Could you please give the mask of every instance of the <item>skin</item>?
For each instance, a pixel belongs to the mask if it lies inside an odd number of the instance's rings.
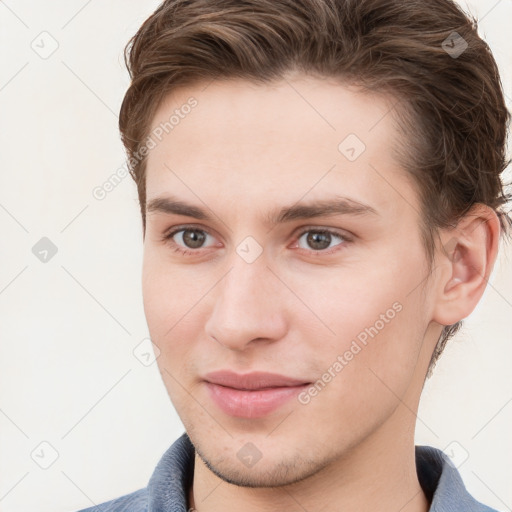
[[[161,104],[153,120],[152,129],[164,122],[193,95],[199,104],[150,151],[147,162],[147,204],[168,195],[206,210],[212,217],[211,221],[157,210],[147,212],[144,242],[143,283],[144,306],[151,337],[160,352],[158,364],[166,389],[196,449],[193,484],[189,493],[189,505],[199,511],[337,511],[341,510],[426,511],[430,507],[417,479],[414,452],[414,430],[419,400],[430,358],[443,326],[454,323],[470,314],[482,295],[496,257],[499,223],[494,211],[479,204],[452,230],[441,231],[431,277],[420,235],[420,200],[406,172],[397,165],[392,153],[398,136],[388,98],[366,95],[352,87],[298,74],[271,85],[256,85],[243,80],[217,81],[177,89]],[[229,417],[211,400],[202,378],[208,372],[227,368],[242,374],[257,370],[278,373],[310,382],[318,381],[363,330],[374,324],[396,302],[402,307],[307,405],[293,399],[261,419]],[[333,215],[291,220],[272,226],[264,220],[275,208],[330,199],[337,194],[370,206],[378,213]],[[356,134],[367,148],[355,161],[349,161],[337,148],[349,133]],[[235,251],[247,236],[253,237],[264,251],[250,264]],[[261,452],[261,459],[249,468],[236,455],[249,441]],[[166,241],[165,234],[179,227],[201,229],[205,242],[194,245],[182,230]],[[324,227],[336,232],[325,241],[326,249],[308,235]],[[175,249],[188,249],[191,254],[179,254]]]

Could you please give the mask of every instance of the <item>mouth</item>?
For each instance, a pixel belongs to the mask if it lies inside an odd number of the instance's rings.
[[[312,383],[282,375],[264,372],[254,372],[247,374],[237,374],[233,372],[223,370],[208,374],[204,377],[205,383],[211,398],[220,410],[230,416],[242,418],[262,418],[279,408],[310,385]]]

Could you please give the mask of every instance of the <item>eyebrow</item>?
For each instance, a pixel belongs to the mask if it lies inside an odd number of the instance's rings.
[[[337,196],[331,199],[320,200],[309,203],[300,203],[272,210],[264,219],[267,224],[271,226],[295,220],[299,220],[325,216],[346,215],[360,216],[369,215],[379,215],[379,213],[371,206],[346,197]],[[166,197],[156,197],[148,202],[146,208],[146,213],[157,212],[186,216],[195,218],[200,220],[213,221],[213,217],[205,210],[197,206],[185,202],[171,196]]]

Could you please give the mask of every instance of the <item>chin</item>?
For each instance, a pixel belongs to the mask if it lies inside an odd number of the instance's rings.
[[[304,460],[299,454],[301,450],[296,450],[296,454],[288,458],[281,453],[274,451],[271,458],[262,454],[260,459],[255,462],[242,462],[243,454],[239,457],[235,452],[229,457],[206,454],[194,444],[197,454],[210,471],[225,482],[241,487],[254,488],[266,488],[279,487],[299,482],[313,475],[322,469],[322,465],[317,462]]]

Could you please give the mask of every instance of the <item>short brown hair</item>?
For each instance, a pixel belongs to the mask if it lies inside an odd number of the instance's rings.
[[[510,115],[506,107],[497,65],[488,46],[477,34],[477,21],[450,0],[247,0],[165,0],[143,24],[125,48],[125,60],[132,81],[121,106],[119,124],[131,174],[137,184],[144,231],[146,199],[145,176],[147,159],[137,153],[147,137],[154,114],[167,93],[179,86],[217,78],[239,78],[258,83],[277,81],[292,71],[340,80],[376,94],[384,93],[395,99],[399,109],[397,120],[404,133],[402,149],[397,151],[399,161],[412,177],[421,199],[423,223],[421,227],[430,266],[435,248],[434,236],[439,228],[453,226],[477,202],[493,208],[499,216],[502,232],[507,232],[512,220],[503,209],[509,198],[500,177],[507,165],[506,142]],[[429,375],[446,342],[462,326],[459,322],[444,328],[429,365]]]

